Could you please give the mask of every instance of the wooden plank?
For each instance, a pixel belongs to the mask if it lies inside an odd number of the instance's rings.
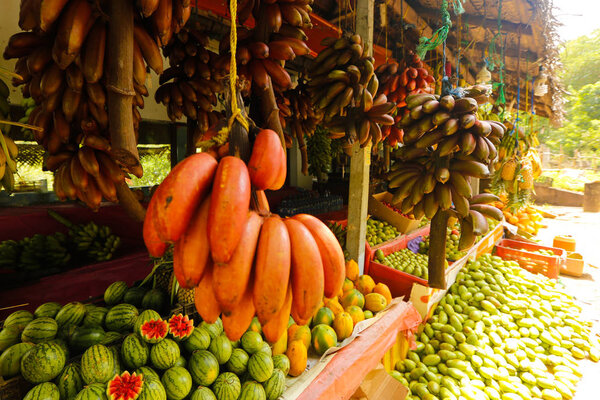
[[[359,266],[360,274],[364,273],[365,260],[366,223],[368,207],[369,175],[371,145],[361,148],[357,141],[353,146],[350,167],[350,177],[348,209],[347,249],[351,259],[355,259]],[[357,17],[357,33],[363,38],[363,45],[368,54],[372,54],[373,48],[374,8],[374,0],[363,0],[358,2],[356,11]]]

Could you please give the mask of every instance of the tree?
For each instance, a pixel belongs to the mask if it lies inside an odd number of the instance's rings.
[[[563,81],[567,89],[576,91],[580,89],[585,85],[594,83],[600,80],[600,29],[596,29],[590,36],[585,35],[573,40],[567,42],[561,56],[561,60],[564,66]]]

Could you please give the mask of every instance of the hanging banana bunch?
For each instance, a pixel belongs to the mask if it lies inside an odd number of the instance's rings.
[[[168,58],[170,66],[160,75],[159,82],[160,86],[156,92],[154,100],[167,106],[167,114],[172,121],[180,120],[184,115],[189,120],[196,121],[193,132],[194,138],[198,138],[221,118],[221,114],[213,110],[217,103],[217,94],[222,92],[224,88],[222,77],[211,67],[218,55],[206,49],[210,38],[198,26],[190,27],[186,26],[177,33],[163,50],[164,55]]]
[[[461,250],[469,247],[474,243],[475,237],[486,233],[488,229],[487,217],[502,220],[502,212],[488,204],[498,199],[495,195],[485,194],[473,196],[469,178],[487,178],[490,172],[489,167],[497,157],[495,143],[499,143],[505,132],[504,124],[493,121],[482,121],[477,119],[478,100],[483,101],[487,98],[483,88],[475,87],[465,91],[465,97],[457,98],[451,95],[441,96],[430,94],[421,94],[409,95],[406,99],[408,113],[398,122],[398,128],[404,129],[404,146],[392,153],[396,160],[388,177],[388,186],[393,195],[392,203],[400,208],[404,214],[412,213],[417,220],[424,216],[432,219],[439,210],[449,211],[461,220],[461,237],[459,245]]]
[[[12,139],[4,135],[0,130],[0,187],[10,193],[14,190],[14,173],[16,173],[16,161],[18,153],[18,148]]]
[[[141,178],[143,171],[139,164],[133,167],[118,165],[111,153],[110,135],[108,129],[107,95],[105,67],[108,21],[104,2],[90,2],[86,0],[67,0],[57,1],[23,0],[20,7],[19,25],[24,31],[11,36],[4,52],[4,59],[17,58],[15,70],[22,78],[12,80],[15,86],[22,86],[23,97],[34,99],[36,106],[29,115],[28,123],[43,129],[34,132],[34,139],[47,150],[44,169],[55,172],[54,190],[60,199],[79,199],[93,209],[97,209],[102,199],[117,201],[116,186],[124,181],[126,172]],[[146,65],[159,74],[164,70],[160,48],[169,42],[173,34],[178,32],[190,16],[191,6],[188,0],[141,0],[134,3],[141,18],[136,19],[133,62],[135,95],[131,112],[137,139],[141,117],[139,109],[144,107],[144,98],[149,95],[145,85],[147,73]],[[151,25],[151,33],[145,27]]]
[[[366,56],[363,49],[361,36],[357,35],[346,35],[340,38],[325,38],[322,43],[325,47],[314,60],[315,64],[309,73],[308,91],[310,92],[313,106],[316,110],[322,110],[324,127],[328,129],[332,139],[346,137],[349,146],[358,141],[362,147],[372,144],[374,149],[382,139],[382,133],[381,126],[390,126],[394,124],[395,103],[388,101],[387,96],[383,94],[377,95],[379,82],[374,72],[373,58]]]
[[[435,78],[428,71],[418,55],[410,53],[407,60],[403,60],[401,64],[396,62],[392,62],[378,66],[375,71],[380,83],[379,93],[387,95],[389,101],[397,103],[398,111],[394,121],[398,122],[400,118],[406,114],[406,97],[410,95],[424,93],[434,94]],[[395,147],[398,143],[402,143],[403,135],[403,131],[394,125],[382,128],[382,134],[384,139],[389,136],[389,142],[390,146]]]

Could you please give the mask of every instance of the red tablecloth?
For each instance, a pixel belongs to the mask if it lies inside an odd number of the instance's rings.
[[[391,308],[381,319],[361,333],[354,341],[336,353],[333,358],[327,365],[302,393],[297,400],[346,400],[352,396],[363,380],[365,376],[379,364],[384,355],[395,343],[399,332],[416,329],[421,322],[421,317],[411,303],[402,302]]]

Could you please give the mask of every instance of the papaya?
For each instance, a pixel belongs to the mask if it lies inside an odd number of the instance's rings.
[[[285,224],[279,216],[274,215],[265,219],[260,233],[256,255],[255,264],[254,288],[253,299],[259,321],[264,324],[277,314],[284,304],[290,275],[291,257],[291,247],[289,235]]]
[[[262,327],[263,333],[268,342],[272,344],[276,343],[287,330],[292,301],[292,293],[291,284],[288,284],[287,291],[283,307],[278,312],[278,313],[274,316]]]
[[[298,376],[303,373],[306,368],[307,364],[307,348],[301,340],[295,340],[290,343],[286,352],[286,355],[290,361],[290,369],[288,373],[291,376]]]
[[[255,314],[255,309],[252,300],[252,285],[249,285],[243,295],[240,302],[227,314],[223,313],[222,316],[222,321],[224,330],[227,336],[232,341],[238,341],[249,328]]]
[[[283,151],[284,159],[280,166],[276,181],[267,189],[274,190],[278,190],[282,188],[285,183],[286,179],[287,169],[286,155],[285,148]]]
[[[195,306],[202,319],[208,323],[215,323],[221,312],[221,311],[218,303],[214,295],[213,286],[213,281],[212,277],[213,267],[212,262],[209,260],[208,264],[205,269],[202,279],[194,291]]]
[[[301,325],[306,324],[318,308],[322,300],[324,291],[324,277],[323,266],[318,246],[310,231],[300,222],[294,219],[289,218],[284,221],[289,233],[291,248],[291,278],[293,298],[292,307],[294,320]]]
[[[226,156],[220,160],[215,175],[211,197],[211,203],[208,224],[208,234],[212,258],[215,264],[228,263],[241,238],[246,222],[249,207],[251,191],[249,174],[246,165],[241,159],[231,156]]]
[[[159,237],[166,242],[176,242],[181,237],[198,205],[210,189],[217,166],[216,159],[202,152],[188,157],[175,166],[158,188],[151,199],[151,203],[155,203],[154,222],[154,227]]]
[[[167,248],[167,243],[160,239],[154,225],[155,215],[154,216],[156,203],[150,202],[147,209],[143,225],[143,236],[144,242],[151,257],[159,258],[163,256]]]
[[[197,286],[201,279],[207,264],[209,256],[207,222],[208,224],[208,213],[210,205],[210,197],[206,197],[192,218],[185,232],[175,244],[173,252],[173,269],[180,286],[187,289],[191,289]]]
[[[264,190],[269,188],[274,185],[279,175],[282,163],[285,163],[285,156],[281,142],[277,133],[269,129],[263,129],[257,134],[250,159],[248,163],[248,171],[252,185],[258,190]]]
[[[304,214],[299,214],[293,217],[303,223],[308,229],[314,238],[318,246],[323,266],[324,276],[324,296],[331,297],[337,295],[342,288],[345,277],[345,260],[343,252],[337,239],[331,230],[321,221],[312,215]]]
[[[218,264],[213,266],[213,286],[214,292],[221,309],[224,314],[230,313],[240,301],[246,291],[249,281],[255,256],[259,235],[264,219],[252,210],[249,214],[241,239],[230,260],[227,264]]]

